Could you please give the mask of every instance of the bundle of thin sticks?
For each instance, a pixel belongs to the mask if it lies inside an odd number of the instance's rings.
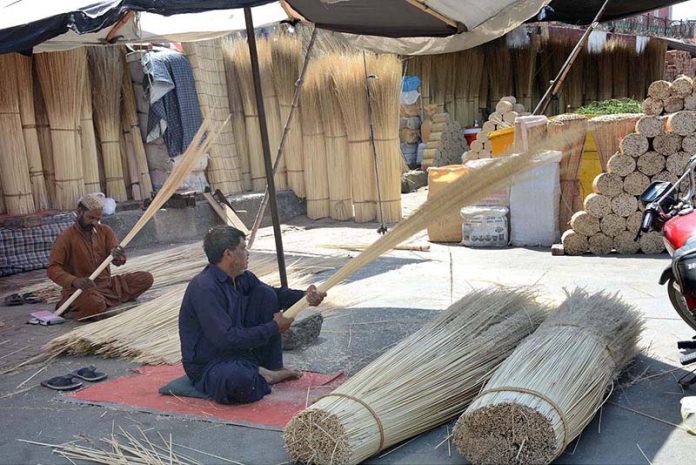
[[[457,302],[426,326],[401,342],[374,361],[329,395],[323,397],[308,409],[296,415],[287,425],[284,435],[285,447],[293,461],[325,465],[344,464],[357,464],[386,448],[445,422],[460,413],[476,395],[495,367],[511,353],[520,341],[533,332],[545,317],[545,308],[537,302],[530,291],[502,289],[474,292]]]

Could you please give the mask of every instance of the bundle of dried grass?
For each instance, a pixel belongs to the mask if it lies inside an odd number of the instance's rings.
[[[49,207],[58,208],[57,203],[55,180],[55,172],[53,158],[53,151],[49,121],[35,66],[33,76],[33,92],[36,127],[43,169],[43,174],[46,185]]]
[[[232,60],[232,55],[228,52],[229,48],[228,41],[224,41],[222,45],[228,97],[231,119],[231,125],[235,144],[240,161],[241,179],[242,186],[245,191],[252,190],[249,153],[249,145],[247,139],[247,133],[243,103],[242,97],[240,91],[240,87]]]
[[[612,51],[617,41],[610,39],[605,42],[601,55],[599,54],[597,63],[598,67],[596,70],[596,77],[598,81],[598,94],[597,96],[599,101],[612,99],[614,86],[613,80],[614,66],[613,60],[614,59]]]
[[[628,88],[628,93],[627,97],[637,100],[643,100],[646,95],[646,77],[647,73],[645,68],[643,52],[639,53],[635,50],[635,47],[629,47],[626,52],[627,58]]]
[[[308,68],[302,91],[302,104],[301,108],[304,154],[304,170],[307,205],[307,216],[311,219],[327,218],[330,214],[329,185],[326,146],[324,136],[324,117],[320,103],[325,79],[324,74],[325,70],[319,62],[311,62]]]
[[[653,37],[650,37],[648,42],[643,52],[643,65],[646,71],[646,80],[645,78],[646,89],[653,82],[663,79],[665,70],[665,57],[667,49],[667,43],[665,40]]]
[[[430,103],[437,105],[446,111],[451,113],[454,102],[455,70],[455,54],[449,53],[445,54],[440,54],[432,56],[431,61],[431,72],[430,93],[431,99]]]
[[[385,55],[371,56],[367,63],[369,75],[374,75],[377,79],[370,79],[369,83],[372,102],[372,114],[374,129],[377,174],[379,183],[377,187],[379,191],[374,200],[382,204],[377,207],[378,220],[387,223],[394,223],[401,220],[401,163],[402,159],[399,142],[399,116],[401,85],[401,64],[399,58],[395,55]],[[451,56],[446,62],[452,62]]]
[[[327,163],[327,175],[332,181],[328,183],[329,195],[329,216],[334,219],[341,220],[347,220],[353,217],[350,166],[348,155],[348,142],[346,129],[336,93],[335,83],[331,73],[342,65],[340,54],[330,54],[319,59],[318,68],[322,73],[322,77],[319,100],[323,122],[324,135]]]
[[[555,312],[497,368],[493,376],[456,424],[453,434],[458,449],[474,464],[504,463],[513,464],[533,464],[548,463],[561,454],[568,444],[579,435],[605,401],[607,389],[620,372],[638,352],[637,344],[643,325],[641,315],[617,296],[603,293],[590,294],[578,289],[573,291]]]
[[[85,189],[87,193],[98,192],[102,192],[102,184],[100,178],[96,139],[93,120],[92,97],[90,70],[88,68],[85,73],[85,81],[83,87],[83,91],[80,116],[80,142]]]
[[[246,40],[234,36],[223,43],[223,47],[228,67],[234,69],[234,77],[239,87],[245,119],[246,136],[250,171],[252,190],[257,191],[264,191],[266,184],[264,158],[261,137],[257,104],[248,46]],[[228,82],[230,77],[228,73]]]
[[[126,182],[126,186],[129,199],[139,201],[143,199],[140,183],[138,169],[138,165],[132,141],[131,131],[127,123],[124,119],[124,115],[121,111],[122,123],[122,131],[120,135],[120,150],[122,161],[122,165],[124,168],[124,179]]]
[[[257,42],[258,50],[261,84],[264,96],[264,108],[265,108],[272,162],[272,166],[275,166],[279,147],[283,131],[285,125],[281,118],[279,106],[279,102],[273,80],[273,74],[278,73],[287,73],[287,70],[279,67],[275,67],[272,55],[272,48],[275,44],[269,39],[259,39]],[[288,186],[286,163],[286,159],[283,155],[277,165],[274,176],[274,181],[276,190],[287,190]]]
[[[456,75],[455,86],[454,119],[464,126],[471,124],[474,118],[470,112],[469,103],[469,90],[472,74],[468,69],[473,53],[472,49],[457,52],[455,59],[455,69],[458,71]],[[407,74],[415,74],[407,66]]]
[[[623,98],[629,96],[629,66],[631,54],[635,54],[635,46],[620,38],[610,38],[605,45],[605,53],[609,53],[611,58],[613,67],[612,72],[612,94],[613,98]]]
[[[579,171],[587,129],[587,120],[583,115],[566,114],[559,116],[548,123],[547,128],[548,137],[555,138],[570,129],[577,136],[558,148],[563,154],[560,164],[560,177],[561,189],[559,219],[559,225],[561,233],[569,228],[569,222],[572,215],[582,209],[582,200],[579,176]]]
[[[122,59],[124,64],[123,69],[122,94],[122,118],[124,134],[126,134],[126,142],[132,147],[134,162],[134,169],[142,198],[149,198],[153,190],[145,149],[140,128],[136,105],[136,99],[131,76],[128,66],[126,64],[126,58],[123,54]]]
[[[56,355],[62,353],[77,355],[93,354],[104,357],[120,357],[148,364],[176,363],[181,360],[180,345],[178,334],[178,315],[188,279],[199,272],[207,261],[198,247],[196,257],[197,266],[182,271],[189,276],[187,280],[182,281],[169,287],[159,296],[136,307],[107,319],[77,328],[50,341],[43,349],[49,354]],[[310,275],[342,263],[337,259],[310,257],[296,257],[295,261],[288,267],[288,276],[291,283],[296,286],[304,285]],[[263,281],[274,286],[279,285],[275,255],[253,251],[250,258],[250,270]],[[191,255],[191,246],[187,252]]]
[[[470,49],[466,69],[470,74],[467,106],[470,119],[468,123],[471,124],[476,120],[482,120],[480,112],[481,107],[486,106],[487,92],[482,92],[482,85],[487,82],[485,75],[486,58],[483,45]],[[463,126],[467,122],[460,122]]]
[[[6,73],[0,81],[0,176],[2,183],[5,208],[9,214],[23,214],[32,213],[35,209],[26,151],[23,135],[18,91],[19,63],[19,56],[15,53],[0,55],[0,67]]]
[[[271,49],[273,65],[276,71],[272,75],[279,105],[281,122],[284,126],[288,120],[296,87],[296,82],[300,75],[302,64],[302,43],[299,37],[286,33],[277,33],[273,38],[273,45]],[[305,198],[305,192],[301,119],[297,114],[291,119],[283,156],[286,165],[288,186],[299,198]]]
[[[49,202],[44,174],[39,140],[37,132],[34,102],[34,95],[33,62],[32,57],[17,55],[16,59],[17,85],[23,137],[25,146],[27,162],[32,189],[34,205],[37,210],[43,210],[49,208]]]
[[[522,46],[517,46],[510,49],[512,60],[513,72],[515,84],[515,95],[518,101],[526,108],[532,108],[532,96],[534,85],[534,78],[536,71],[536,64],[539,40],[533,40]]]
[[[610,157],[618,151],[621,140],[627,135],[634,131],[635,125],[642,115],[638,114],[616,114],[596,117],[589,120],[589,130],[592,134],[596,144],[602,168],[605,172],[607,169],[607,163]]]
[[[205,41],[187,42],[182,44],[185,53],[191,65],[201,110],[202,116],[218,123],[223,123],[228,117],[230,113],[221,39],[214,39]],[[224,193],[233,193],[242,191],[243,187],[241,179],[240,163],[232,127],[227,125],[211,148],[207,171],[208,180],[214,189],[219,189]]]
[[[432,65],[432,55],[422,55],[417,57],[416,58],[417,68],[420,72],[421,84],[420,88],[421,96],[422,105],[431,105],[432,93],[431,89],[432,85],[433,70]]]
[[[363,56],[358,54],[351,53],[342,55],[342,66],[334,70],[333,74],[337,95],[347,132],[348,139],[352,194],[354,209],[355,221],[360,223],[372,221],[377,217],[375,200],[376,196],[375,167],[373,152],[370,141],[370,133]],[[422,63],[430,63],[425,58]]]
[[[127,200],[126,186],[124,174],[124,168],[121,157],[120,143],[121,127],[121,96],[123,73],[120,48],[116,47],[88,47],[88,53],[91,71],[94,120],[99,137],[101,148],[101,153],[104,165],[106,190],[107,195],[118,201]]]
[[[583,51],[583,85],[584,103],[590,103],[598,100],[598,88],[599,82],[597,77],[599,62],[599,54],[589,51],[585,48]]]
[[[395,444],[441,424],[458,415],[475,396],[494,368],[511,353],[521,340],[534,331],[545,317],[545,308],[535,301],[532,292],[496,289],[474,292],[455,303],[423,328],[402,341],[352,377],[337,389],[294,417],[285,428],[284,445],[293,461],[319,465],[356,464]]]

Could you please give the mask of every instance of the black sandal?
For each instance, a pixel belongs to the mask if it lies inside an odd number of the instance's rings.
[[[10,295],[9,295],[4,298],[4,304],[7,306],[16,306],[23,305],[24,301],[21,295],[15,293]]]
[[[96,371],[96,366],[91,366],[87,367],[84,367],[74,371],[70,375],[89,382],[95,382],[100,381],[106,379],[108,375],[104,373]]]
[[[57,376],[41,382],[40,384],[45,387],[55,390],[62,391],[74,390],[82,386],[82,383],[74,380],[74,378],[70,375],[66,375],[64,376]]]

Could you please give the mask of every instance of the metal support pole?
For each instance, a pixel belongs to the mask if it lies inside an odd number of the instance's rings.
[[[252,16],[251,7],[245,7],[244,10],[249,51],[259,120],[259,125],[261,136],[267,185],[269,196],[275,241],[279,273],[282,287],[287,287],[288,285],[284,254],[278,211],[275,187],[273,176],[273,166],[271,158],[270,147],[261,83],[257,49]]]
[[[572,66],[588,39],[590,34],[596,27],[606,7],[610,0],[605,0],[595,17],[593,21],[587,28],[582,36],[561,68],[555,79],[551,82],[549,87],[539,102],[533,113],[535,115],[543,115],[546,111],[552,98],[558,94]]]
[[[299,77],[295,84],[295,88],[292,103],[278,149],[276,158],[273,167],[273,173],[274,175],[283,156],[287,136],[290,130],[290,126],[299,104],[301,90],[304,80],[315,41],[317,32],[316,26],[314,26],[305,56],[304,63]],[[268,185],[265,191],[264,197],[258,211],[247,242],[248,248],[252,247],[268,204],[269,196]]]

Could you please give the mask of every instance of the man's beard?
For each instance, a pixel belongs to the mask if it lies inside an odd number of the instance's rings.
[[[79,220],[78,218],[78,224],[83,231],[88,232],[93,232],[96,228],[96,226],[92,224],[87,224],[83,223],[83,221],[81,217]]]

